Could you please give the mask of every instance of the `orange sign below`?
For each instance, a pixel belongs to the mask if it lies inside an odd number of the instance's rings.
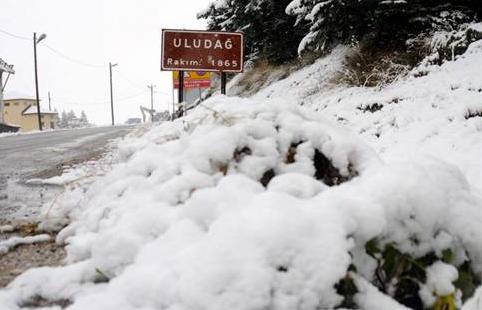
[[[184,71],[184,88],[206,88],[211,86],[211,73],[204,71]],[[177,89],[179,88],[179,71],[173,71],[173,78],[174,88]]]

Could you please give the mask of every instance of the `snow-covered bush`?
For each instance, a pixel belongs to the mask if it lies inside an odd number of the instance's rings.
[[[122,161],[109,173],[95,182],[85,194],[81,188],[66,192],[49,211],[54,218],[70,217],[71,223],[58,234],[57,241],[67,244],[68,259],[65,267],[33,269],[20,276],[5,290],[0,292],[1,309],[15,309],[39,299],[70,305],[68,309],[261,309],[333,309],[337,307],[372,310],[404,309],[415,304],[425,307],[466,303],[464,310],[472,310],[481,294],[466,302],[474,290],[458,284],[465,269],[472,278],[469,283],[476,287],[482,267],[482,200],[471,188],[458,169],[438,160],[427,158],[414,162],[385,164],[360,140],[311,111],[284,100],[251,100],[220,96],[210,99],[186,117],[154,128],[139,139],[126,140],[119,148],[118,159]]]
[[[344,85],[381,88],[390,84],[406,76],[418,59],[409,53],[401,53],[394,51],[385,51],[365,50],[357,47],[351,49],[344,62],[332,80],[332,83],[338,85]]]
[[[461,26],[459,30],[445,31],[440,31],[434,34],[430,47],[431,51],[433,55],[430,59],[431,63],[441,64],[447,60],[454,60],[456,57],[465,53],[471,43],[482,39],[482,26],[481,22],[476,24],[465,24]]]

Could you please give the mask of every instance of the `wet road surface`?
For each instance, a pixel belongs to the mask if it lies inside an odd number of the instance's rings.
[[[124,136],[131,131],[134,127],[120,126],[114,127],[102,127],[57,131],[0,137],[0,224],[4,221],[35,221],[37,215],[41,205],[51,199],[60,189],[45,185],[27,185],[26,181],[33,178],[49,178],[61,174],[64,168],[86,161],[100,157],[107,149],[107,145],[113,140]]]

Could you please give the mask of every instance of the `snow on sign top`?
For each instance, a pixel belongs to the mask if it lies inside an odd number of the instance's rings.
[[[162,44],[161,71],[168,71],[180,70],[189,71],[211,71],[234,72],[243,72],[243,48],[244,40],[243,33],[235,32],[221,32],[203,31],[181,30],[173,30],[163,29],[162,34]]]

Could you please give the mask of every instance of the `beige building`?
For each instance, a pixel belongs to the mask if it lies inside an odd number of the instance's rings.
[[[37,108],[36,99],[28,96],[17,94],[6,94],[4,101],[4,118],[6,123],[12,125],[20,127],[22,132],[34,131],[39,129],[38,122]],[[41,114],[42,130],[57,129],[57,123],[58,113],[41,107]]]

